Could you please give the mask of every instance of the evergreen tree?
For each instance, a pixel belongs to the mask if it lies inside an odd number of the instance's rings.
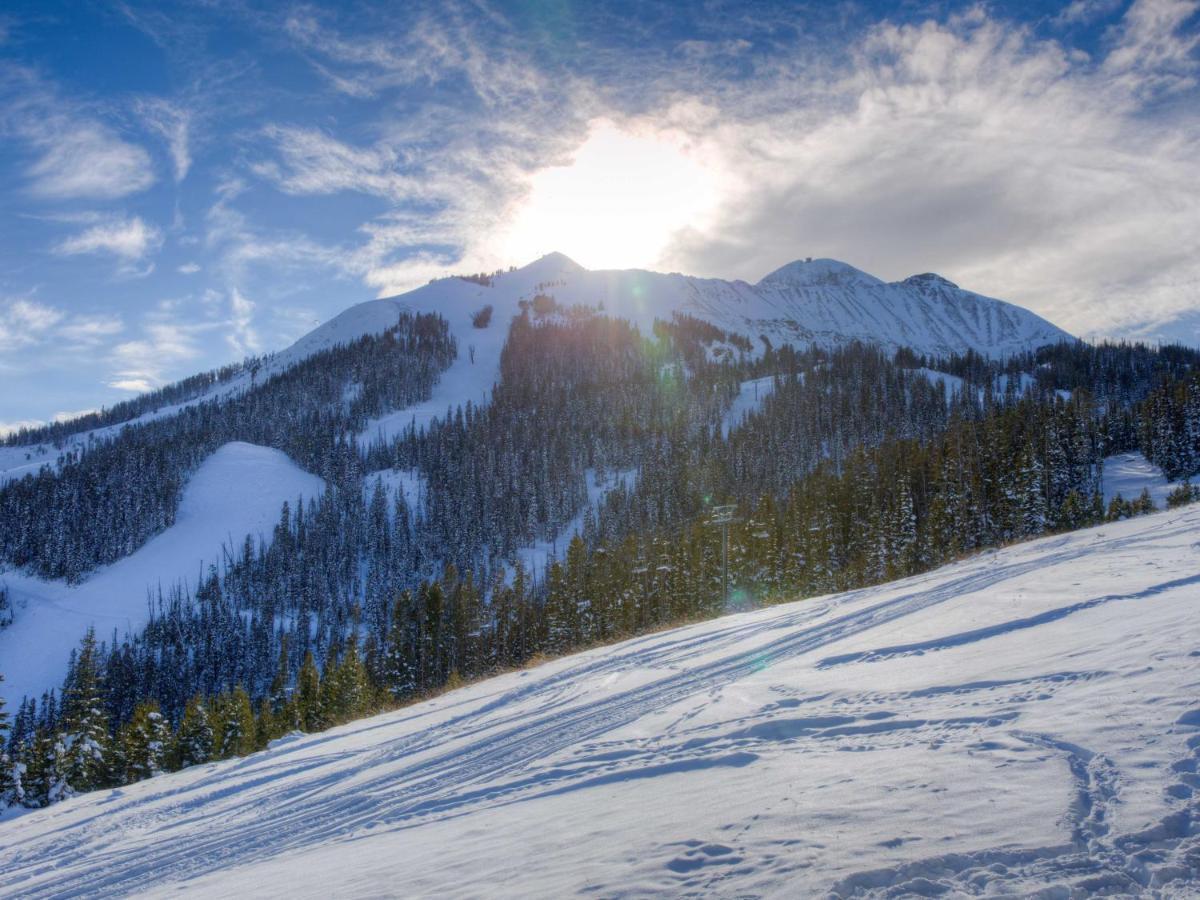
[[[216,705],[217,723],[215,744],[217,757],[222,759],[243,756],[253,751],[256,743],[256,725],[249,695],[242,686],[238,684],[232,692],[222,696]]]
[[[173,767],[179,769],[206,763],[213,758],[214,742],[214,732],[203,697],[198,694],[189,699],[175,736],[172,757]]]
[[[100,655],[93,629],[88,629],[64,685],[61,708],[60,739],[64,752],[56,761],[72,793],[82,793],[108,784],[112,778],[110,767],[111,742],[104,699]]]
[[[0,812],[5,808],[18,802],[18,782],[14,772],[15,761],[10,757],[8,736],[9,730],[9,715],[6,710],[4,698],[0,695]],[[0,673],[0,684],[5,679]]]
[[[298,675],[296,694],[297,715],[300,726],[303,730],[310,733],[322,730],[329,724],[325,718],[321,695],[321,680],[313,654],[310,650],[305,656]]]
[[[123,783],[133,783],[159,774],[165,770],[171,742],[171,734],[169,725],[154,701],[147,701],[137,705],[131,718],[120,730],[118,740],[123,766]]]

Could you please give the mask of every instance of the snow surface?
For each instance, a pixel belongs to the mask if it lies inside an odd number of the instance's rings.
[[[1159,468],[1150,463],[1141,453],[1133,452],[1105,458],[1103,472],[1103,489],[1104,501],[1106,505],[1119,494],[1127,501],[1137,500],[1143,489],[1149,490],[1151,498],[1159,509],[1165,508],[1167,496],[1176,485],[1168,481]]]
[[[549,563],[554,560],[564,560],[572,537],[582,533],[587,514],[598,510],[606,495],[620,486],[631,491],[637,479],[637,469],[632,469],[609,473],[606,477],[597,478],[595,469],[590,468],[585,471],[587,490],[587,501],[571,521],[565,524],[551,540],[542,540],[517,551],[518,558],[526,572],[531,574],[534,579],[540,579]],[[514,573],[508,572],[509,578]]]
[[[298,496],[315,497],[325,489],[323,480],[300,469],[281,451],[237,441],[218,448],[200,467],[184,488],[175,523],[122,560],[99,570],[77,586],[14,572],[0,572],[0,585],[7,585],[15,607],[15,621],[0,632],[0,670],[5,676],[0,692],[12,710],[24,695],[38,696],[47,689],[60,687],[70,650],[75,648],[89,625],[95,625],[99,639],[108,640],[115,628],[120,636],[140,629],[148,619],[147,595],[161,587],[164,593],[181,580],[190,591],[210,564],[220,565],[225,547],[239,550],[247,533],[269,541],[284,502],[296,503]]]
[[[760,378],[743,381],[740,386],[739,392],[722,419],[721,429],[723,437],[728,437],[729,432],[742,424],[750,414],[761,409],[767,397],[774,392],[775,384],[775,376],[765,376]]]
[[[1199,505],[1006,548],[890,585],[792,603],[630,640],[475,684],[400,711],[277,744],[269,751],[83,797],[0,822],[0,896],[28,898],[113,895],[247,897],[405,896],[755,896],[992,894],[1061,896],[1162,887],[1158,896],[1194,896],[1200,887],[1197,782],[1200,752]]]

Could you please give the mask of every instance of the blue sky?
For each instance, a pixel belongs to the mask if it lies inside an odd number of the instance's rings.
[[[1195,0],[1079,0],[1063,4],[586,2],[319,4],[76,2],[6,3],[0,28],[0,428],[91,409],[206,368],[279,348],[353,302],[414,287],[437,275],[518,265],[558,248],[589,267],[634,266],[751,280],[798,256],[834,256],[887,279],[936,270],[966,287],[1026,305],[1082,336],[1135,336],[1200,342],[1200,23]]]

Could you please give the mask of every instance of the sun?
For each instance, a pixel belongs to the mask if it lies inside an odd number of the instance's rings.
[[[501,242],[502,257],[512,260],[530,260],[558,250],[590,269],[651,267],[661,262],[674,236],[685,229],[707,227],[721,198],[719,170],[678,132],[617,124],[605,118],[591,122],[587,136],[568,164],[543,168],[531,175],[528,192],[515,210]]]

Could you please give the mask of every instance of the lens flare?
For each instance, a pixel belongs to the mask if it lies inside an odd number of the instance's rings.
[[[621,127],[608,120],[595,120],[569,164],[541,169],[531,177],[527,196],[517,208],[500,244],[505,259],[530,260],[557,250],[591,269],[654,267],[676,233],[686,228],[705,227],[714,216],[721,194],[718,167],[707,160],[678,133],[628,125]]]

